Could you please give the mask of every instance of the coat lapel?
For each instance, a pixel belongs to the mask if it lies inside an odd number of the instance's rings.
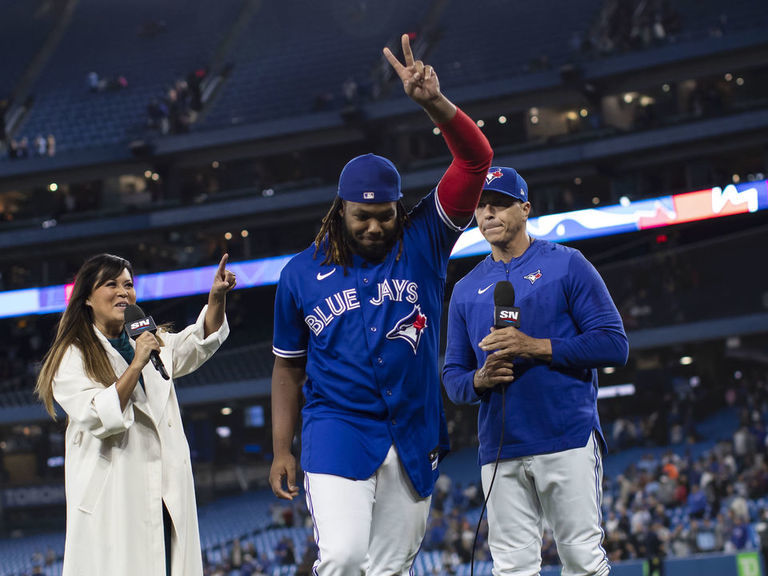
[[[155,423],[159,424],[170,396],[171,386],[171,380],[165,380],[154,367],[150,361],[145,367],[142,372],[147,388],[148,401],[152,412],[155,416]],[[172,377],[172,358],[168,348],[161,348],[160,356],[167,371]],[[131,345],[135,346],[132,340]]]
[[[115,373],[118,378],[125,372],[128,367],[127,362],[100,331],[94,324],[93,330],[106,352]],[[151,402],[150,402],[147,394],[140,384],[137,383],[131,396],[135,408],[139,409],[150,417],[154,421],[152,414]],[[142,374],[144,376],[145,386],[147,385],[147,378],[143,369]],[[134,340],[130,340],[132,346],[135,348]]]

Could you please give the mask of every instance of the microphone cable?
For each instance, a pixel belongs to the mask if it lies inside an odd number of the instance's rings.
[[[494,467],[492,476],[487,493],[484,499],[477,525],[473,542],[470,563],[470,576],[474,576],[474,563],[475,553],[479,531],[487,506],[491,492],[496,476],[501,453],[503,445],[505,426],[505,394],[508,383],[502,384],[502,412],[501,431],[499,445],[496,458],[494,463]],[[482,479],[481,481],[481,490],[482,488]]]

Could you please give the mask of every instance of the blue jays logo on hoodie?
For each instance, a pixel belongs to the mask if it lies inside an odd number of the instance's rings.
[[[421,313],[420,307],[417,303],[409,314],[398,321],[385,337],[391,340],[402,339],[409,343],[416,354],[423,330],[427,327],[427,317]]]

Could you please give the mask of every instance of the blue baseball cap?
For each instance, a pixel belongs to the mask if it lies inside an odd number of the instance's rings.
[[[528,186],[524,179],[519,175],[515,169],[506,167],[491,167],[487,173],[483,190],[496,191],[524,202],[528,202]]]
[[[367,154],[353,158],[347,163],[340,174],[338,188],[338,196],[344,200],[348,201],[366,203],[383,203],[397,201],[402,197],[401,188],[401,178],[393,163],[388,159],[372,154]]]

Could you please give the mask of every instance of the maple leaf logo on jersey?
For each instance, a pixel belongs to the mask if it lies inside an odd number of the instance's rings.
[[[534,285],[535,281],[542,277],[542,273],[541,273],[540,269],[535,272],[524,276],[525,279],[527,279]]]
[[[421,313],[420,307],[417,303],[409,314],[398,321],[385,337],[391,340],[402,339],[409,343],[416,354],[423,330],[427,327],[427,317]]]
[[[494,180],[503,176],[503,175],[502,171],[497,169],[498,170],[496,170],[492,172],[489,171],[486,176],[485,181],[486,179],[486,184],[489,184]]]

